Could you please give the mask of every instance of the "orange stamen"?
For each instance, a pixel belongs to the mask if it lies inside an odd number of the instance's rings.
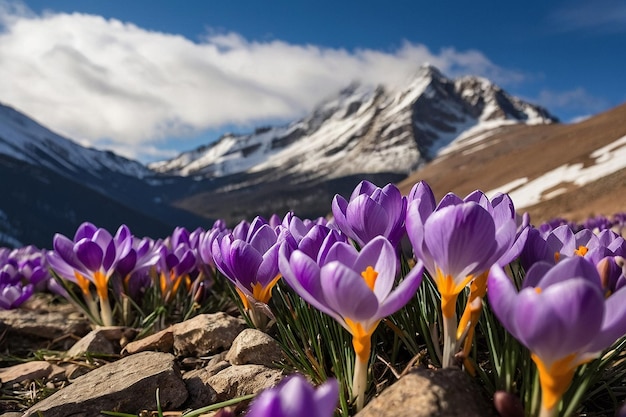
[[[441,295],[441,304],[444,317],[449,318],[456,314],[456,302],[458,295],[474,277],[473,275],[469,275],[463,279],[458,285],[450,275],[444,275],[442,271],[437,267],[436,270],[435,282]]]
[[[544,409],[552,409],[560,400],[571,384],[576,368],[579,365],[572,362],[576,356],[576,352],[554,362],[548,369],[541,359],[533,353],[531,357],[538,369],[540,384],[542,392],[542,405]]]
[[[85,295],[90,295],[90,291],[89,287],[90,285],[90,281],[85,277],[83,275],[76,271],[74,271],[74,275],[81,290]]]
[[[347,318],[343,318],[348,326],[353,337],[352,341],[355,352],[361,362],[368,362],[371,351],[371,336],[379,324],[379,321],[374,324],[367,332],[363,327],[361,323],[353,321]]]
[[[252,294],[255,299],[265,304],[267,304],[271,298],[271,292],[273,288],[281,277],[279,273],[277,276],[264,287],[259,283],[255,283],[252,287]]]
[[[577,250],[574,251],[574,254],[579,256],[583,256],[588,252],[588,248],[584,246],[580,245]]]
[[[96,271],[94,274],[94,282],[98,295],[101,300],[108,300],[108,277],[104,273],[100,271]]]
[[[365,271],[361,272],[361,275],[365,281],[365,282],[369,288],[373,291],[378,274],[379,273],[372,268],[374,267],[368,266]]]

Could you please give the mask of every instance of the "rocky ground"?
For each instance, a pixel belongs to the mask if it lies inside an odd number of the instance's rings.
[[[36,298],[20,309],[0,312],[0,417],[27,416],[63,417],[70,416],[103,416],[102,411],[129,413],[142,416],[152,415],[157,408],[157,391],[160,405],[168,416],[176,416],[220,402],[256,393],[275,385],[290,372],[278,343],[265,333],[247,327],[243,319],[222,312],[201,315],[140,339],[136,329],[113,327],[92,329],[87,319],[67,304],[50,305],[48,298]],[[496,416],[495,412],[478,387],[460,370],[438,370],[416,367],[384,391],[359,413],[358,417],[391,416]],[[243,414],[250,400],[246,400],[230,408],[236,414]],[[214,412],[205,412],[202,416],[212,416]]]

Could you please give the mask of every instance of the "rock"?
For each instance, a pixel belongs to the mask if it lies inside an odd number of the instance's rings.
[[[211,376],[215,375],[225,369],[231,366],[231,363],[227,361],[223,360],[220,360],[216,361],[210,361],[207,365],[205,369],[207,373]]]
[[[283,352],[279,344],[271,337],[265,333],[258,330],[249,328],[242,331],[235,339],[225,358],[229,362],[234,365],[252,364],[263,365],[269,367],[276,367],[276,364],[285,359]]]
[[[129,341],[134,339],[140,331],[140,329],[138,329],[122,326],[98,326],[96,329],[108,340],[124,347]]]
[[[440,370],[417,369],[410,372],[386,389],[377,397],[372,400],[354,417],[478,417],[496,416],[495,410],[487,401],[478,387],[466,373],[457,368],[438,369]]]
[[[188,395],[185,384],[171,354],[154,352],[144,352],[118,360],[96,369],[78,378],[70,385],[60,390],[33,406],[23,416],[37,416],[39,412],[47,417],[61,417],[70,416],[77,417],[98,416],[102,410],[137,414],[144,409],[156,410],[156,391],[159,387],[160,403],[163,409],[171,409],[180,406],[186,399]]]
[[[225,369],[208,379],[208,383],[216,392],[218,402],[245,395],[257,393],[267,388],[275,386],[283,379],[284,375],[282,371],[265,367],[261,365],[234,365]]]
[[[0,383],[5,384],[9,384],[16,383],[28,380],[29,381],[46,377],[52,372],[52,365],[45,361],[31,361],[9,367],[0,369]]]
[[[172,352],[174,343],[174,332],[170,327],[161,331],[138,340],[128,343],[124,348],[122,353],[134,354],[140,352],[147,351]]]
[[[79,314],[75,314],[43,310],[29,310],[20,308],[11,310],[0,310],[0,321],[10,328],[12,333],[34,336],[41,338],[52,340],[71,334],[82,336],[87,334],[90,330],[90,323],[85,317]]]
[[[95,329],[82,338],[67,351],[67,357],[74,358],[85,355],[86,353],[107,354],[114,354],[116,353],[110,340],[106,336],[104,332],[100,329]]]
[[[220,352],[231,347],[233,341],[240,332],[246,327],[244,321],[221,312],[219,313],[199,315],[185,321],[171,326],[174,336],[174,353],[181,356],[194,355],[208,355]]]
[[[213,375],[205,369],[199,369],[197,370],[189,371],[182,376],[187,388],[189,395],[188,401],[184,404],[184,408],[193,409],[201,408],[214,403],[217,401],[217,393],[208,383],[208,379]]]

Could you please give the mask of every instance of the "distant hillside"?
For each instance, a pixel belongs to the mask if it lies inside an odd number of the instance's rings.
[[[626,103],[613,109],[578,123],[528,126],[518,125],[499,128],[493,135],[476,142],[471,138],[455,143],[433,161],[411,175],[400,183],[401,188],[406,194],[417,180],[426,180],[440,198],[449,190],[463,196],[474,190],[509,192],[519,210],[529,212],[533,223],[538,223],[558,216],[577,221],[596,215],[611,215],[626,210]]]

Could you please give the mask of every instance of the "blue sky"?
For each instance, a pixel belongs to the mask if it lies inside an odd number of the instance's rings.
[[[565,122],[601,112],[626,101],[626,74],[623,55],[626,48],[626,4],[625,0],[496,2],[492,1],[389,1],[384,2],[189,0],[183,2],[159,0],[110,1],[102,0],[12,1],[0,0],[0,101],[21,110],[47,126],[86,145],[110,149],[145,162],[166,158],[210,141],[226,131],[246,132],[259,125],[291,121],[311,110],[314,105],[357,78],[366,83],[402,84],[423,62],[431,62],[451,77],[468,74],[485,76],[515,95],[544,106]]]

